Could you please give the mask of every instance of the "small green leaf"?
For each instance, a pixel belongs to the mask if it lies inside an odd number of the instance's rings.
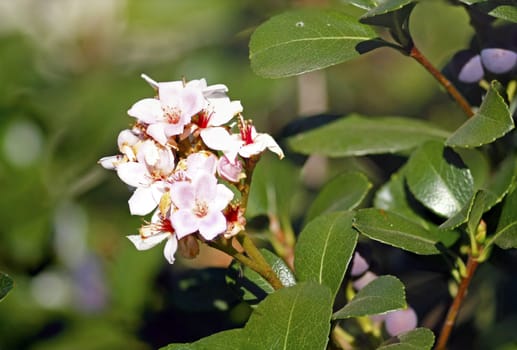
[[[353,213],[344,211],[326,214],[317,217],[308,224],[300,234],[295,249],[295,269],[297,278],[302,281],[314,281],[329,287],[334,297],[340,286],[349,263],[351,260],[357,242],[358,236],[357,232],[352,228]]]
[[[255,73],[261,76],[271,78],[285,77],[304,73],[320,69],[346,61],[360,55],[355,48],[358,43],[375,37],[375,33],[370,27],[360,24],[356,19],[338,11],[312,8],[294,10],[273,17],[258,27],[251,37],[250,44],[250,54],[251,66]]]
[[[266,249],[260,249],[261,252],[265,259],[279,278],[282,283],[284,287],[289,287],[295,285],[296,283],[295,277],[292,271],[282,259],[270,251]]]
[[[503,0],[499,1],[475,0],[459,0],[468,4],[472,4],[475,9],[481,12],[483,12],[494,17],[513,22],[517,22],[517,8],[515,5]]]
[[[10,276],[2,272],[0,272],[0,301],[6,297],[6,296],[14,286],[14,282]]]
[[[399,342],[394,344],[390,344],[381,346],[376,350],[430,350],[434,343],[435,337],[432,331],[426,328],[417,328],[410,331],[399,335],[396,337]]]
[[[289,144],[294,151],[304,154],[311,154],[315,153],[332,157],[359,156],[371,154],[393,153],[414,148],[428,140],[443,140],[448,137],[449,133],[423,121],[408,118],[396,117],[366,117],[353,114],[319,128],[289,138]]]
[[[417,254],[426,255],[437,254],[441,252],[435,246],[440,242],[451,240],[454,241],[457,237],[457,233],[450,231],[429,230],[414,222],[407,219],[400,215],[379,209],[371,208],[358,210],[355,216],[353,226],[362,234],[370,238]]]
[[[201,339],[193,343],[177,344],[170,344],[164,347],[160,348],[160,350],[211,350],[215,349],[236,350],[240,350],[245,339],[245,333],[243,329],[233,329],[220,332]]]
[[[303,282],[291,287],[281,289],[270,295],[262,302],[258,306],[252,314],[245,327],[247,341],[241,349],[325,349],[328,341],[328,335],[330,331],[330,322],[332,311],[332,298],[330,290],[326,287],[313,282]]]
[[[460,211],[468,202],[474,193],[473,184],[473,178],[471,172],[465,165],[460,157],[451,148],[444,148],[441,143],[429,141],[412,154],[407,164],[407,182],[410,189],[414,196],[425,206],[437,214],[446,217],[451,217]]]
[[[442,229],[453,229],[458,227],[462,224],[468,221],[472,222],[476,220],[474,218],[479,216],[478,223],[482,214],[482,210],[486,205],[488,194],[482,190],[478,190],[473,196],[467,204],[457,213],[451,217],[439,226]]]
[[[405,298],[405,288],[401,281],[393,276],[385,275],[377,278],[360,290],[348,304],[333,314],[333,319],[343,319],[352,317],[356,317],[380,314],[399,309],[403,309],[407,306]]]
[[[499,83],[494,81],[491,86],[478,111],[470,118],[446,140],[446,145],[450,146],[465,147],[477,147],[491,142],[503,136],[514,128],[514,123],[510,112],[504,100],[497,90]]]
[[[366,10],[370,10],[378,6],[378,1],[372,0],[343,0],[344,3],[347,3],[355,6],[362,9]]]
[[[495,242],[496,245],[503,249],[517,248],[517,189],[514,189],[505,199],[503,207],[495,234],[487,244],[487,246]]]
[[[374,25],[384,26],[389,28],[393,28],[394,22],[388,16],[396,12],[403,12],[404,16],[399,18],[400,20],[405,21],[409,15],[412,9],[415,4],[415,0],[387,0],[380,2],[380,4],[374,8],[373,8],[361,17],[361,22]]]
[[[366,176],[358,172],[349,172],[338,175],[326,184],[319,193],[308,210],[305,222],[308,222],[320,214],[344,210],[351,210],[358,206],[367,194],[372,185],[368,180]]]
[[[510,190],[513,183],[514,183],[517,176],[517,164],[516,160],[513,156],[509,156],[508,158],[503,161],[497,170],[495,174],[484,188],[484,189],[488,194],[487,205],[486,203],[485,211],[487,211],[500,202]]]

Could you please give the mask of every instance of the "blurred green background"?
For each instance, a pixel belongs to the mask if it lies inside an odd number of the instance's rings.
[[[0,269],[14,278],[16,287],[0,305],[0,349],[152,349],[177,341],[191,341],[221,329],[243,325],[250,310],[225,287],[223,266],[229,261],[216,255],[212,264],[205,256],[189,262],[180,260],[172,266],[167,264],[160,248],[138,253],[124,235],[135,234],[142,220],[129,215],[127,202],[131,192],[115,175],[95,164],[99,158],[117,153],[116,140],[119,131],[129,126],[132,121],[125,113],[136,100],[152,95],[152,89],[138,76],[144,72],[159,81],[206,78],[209,84],[224,83],[230,88],[230,98],[243,101],[245,116],[254,120],[259,129],[278,135],[284,125],[299,117],[324,112],[341,115],[354,111],[370,115],[403,115],[432,119],[446,127],[453,127],[462,122],[461,111],[454,106],[422,68],[399,54],[384,50],[306,77],[265,81],[249,69],[247,42],[254,28],[272,15],[302,3],[293,1],[211,0],[0,0]],[[459,49],[466,46],[472,32],[461,9],[448,6],[443,1],[429,1],[417,6],[411,23],[417,44],[440,67]],[[319,173],[290,164],[289,176],[304,176],[300,189],[316,188],[332,175],[332,169]],[[317,167],[362,168],[374,182],[384,179],[390,174],[352,159],[318,163]],[[283,199],[297,201],[290,214],[295,219],[302,214],[311,193]],[[344,6],[338,1],[324,2],[312,1],[318,5]],[[208,270],[198,268],[215,265]],[[358,15],[357,10],[345,8]]]

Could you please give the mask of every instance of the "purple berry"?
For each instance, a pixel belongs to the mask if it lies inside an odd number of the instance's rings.
[[[418,319],[416,313],[410,306],[406,310],[399,310],[391,312],[385,315],[385,327],[387,332],[392,336],[396,336],[402,333],[407,332],[417,327]]]
[[[367,271],[369,267],[369,266],[365,259],[357,252],[355,252],[353,259],[351,273],[352,276],[356,277],[361,275]]]
[[[481,51],[481,60],[485,68],[489,71],[496,74],[503,74],[508,72],[512,70],[515,66],[517,62],[517,53],[513,52],[513,51],[501,48],[486,48]]]
[[[477,82],[483,78],[484,74],[483,67],[481,63],[481,59],[480,55],[475,55],[467,60],[460,70],[458,76],[458,80],[465,83],[473,83]]]

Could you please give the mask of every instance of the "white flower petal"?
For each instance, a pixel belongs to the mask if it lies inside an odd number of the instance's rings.
[[[161,103],[157,99],[151,98],[147,98],[141,100],[137,102],[129,109],[127,113],[132,117],[134,117],[143,122],[150,124],[154,123],[158,120],[163,119],[163,111],[161,107]]]
[[[171,199],[175,206],[181,209],[188,209],[192,208],[195,204],[195,189],[190,182],[183,181],[179,181],[181,182],[176,182],[172,184],[170,191]]]
[[[176,236],[172,235],[171,235],[167,241],[165,245],[164,250],[163,252],[164,256],[169,263],[172,264],[175,260],[174,256],[178,246],[178,242]]]
[[[186,161],[187,167],[187,175],[193,180],[199,173],[205,172],[214,175],[216,171],[217,163],[217,158],[214,154],[204,151],[206,152],[199,152],[193,153],[188,156]]]
[[[165,127],[168,125],[166,123],[158,122],[159,123],[155,123],[148,126],[146,131],[148,135],[149,135],[160,144],[162,145],[166,145],[168,140],[168,136],[167,138],[165,131]]]
[[[211,210],[222,211],[229,203],[233,198],[234,194],[229,188],[222,184],[217,184],[216,189],[217,193],[215,197],[211,203],[210,201],[210,208]]]
[[[136,215],[143,216],[148,214],[156,208],[158,204],[153,195],[153,190],[154,189],[150,188],[141,187],[136,189],[131,197],[128,201],[131,215]]]
[[[226,155],[228,159],[235,159],[242,145],[242,141],[240,141],[235,137],[230,134],[227,130],[222,127],[215,127],[202,130],[200,134],[202,139],[206,146],[214,150],[222,151]]]
[[[202,94],[200,90],[192,88],[186,87],[183,91],[181,97],[181,108],[182,114],[187,115],[185,116],[191,117],[199,112],[203,109],[205,102]]]
[[[104,168],[108,170],[116,170],[118,166],[123,159],[123,155],[117,155],[113,156],[110,156],[104,157],[98,160],[98,164],[99,164]]]
[[[161,233],[149,237],[147,238],[143,238],[139,235],[132,235],[126,236],[135,246],[138,251],[147,250],[157,245],[161,242],[166,239],[170,236],[170,233]]]
[[[117,168],[117,174],[122,181],[129,185],[133,187],[144,187],[148,186],[152,183],[147,169],[145,165],[141,163],[135,162],[127,162],[120,164]]]

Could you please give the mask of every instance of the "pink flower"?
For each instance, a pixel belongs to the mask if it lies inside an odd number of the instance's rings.
[[[185,126],[190,123],[191,117],[201,111],[205,105],[203,94],[201,89],[197,88],[193,85],[185,84],[181,81],[177,81],[158,83],[153,81],[158,92],[158,98],[145,98],[135,103],[128,111],[129,115],[136,118],[141,122],[148,124],[146,132],[158,142],[164,146],[167,142],[169,137],[182,134]]]
[[[236,183],[246,176],[243,172],[242,163],[238,160],[232,163],[227,157],[223,155],[219,160],[217,164],[217,173],[224,179],[228,181]]]
[[[206,240],[212,240],[218,235],[225,232],[227,227],[226,222],[226,218],[222,212],[232,199],[234,195],[232,191],[222,184],[217,184],[217,179],[212,175],[208,173],[202,173],[195,177],[192,182],[184,181],[176,182],[172,184],[170,192],[172,203],[178,208],[171,213],[171,221],[179,239],[187,235],[198,231]]]

